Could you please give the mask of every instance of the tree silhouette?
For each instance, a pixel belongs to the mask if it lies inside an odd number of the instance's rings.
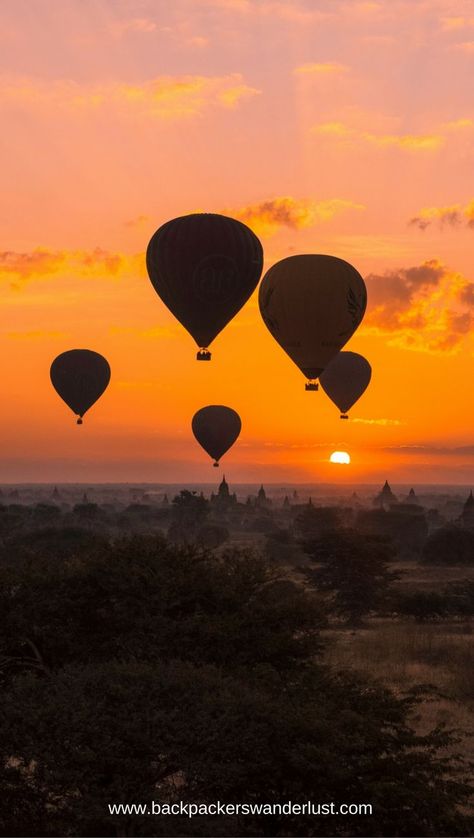
[[[354,626],[360,625],[363,617],[376,608],[388,591],[390,584],[399,576],[388,568],[388,562],[393,556],[392,547],[381,537],[360,534],[354,531],[327,532],[318,539],[306,542],[305,549],[314,561],[321,565],[317,570],[307,570],[307,577],[313,586],[321,591],[330,593],[332,606],[336,613],[346,618],[349,625]]]

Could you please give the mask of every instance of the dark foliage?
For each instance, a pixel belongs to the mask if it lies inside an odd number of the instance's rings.
[[[438,529],[431,533],[424,546],[422,558],[424,562],[434,564],[461,565],[461,564],[474,565],[474,532],[454,525],[449,525]]]
[[[233,551],[220,558],[195,548],[171,546],[158,537],[133,537],[97,550],[85,550],[61,561],[43,556],[3,568],[0,577],[0,636],[3,647],[3,693],[0,708],[0,834],[15,836],[168,836],[219,835],[280,836],[303,835],[426,836],[467,834],[472,826],[458,808],[467,801],[469,790],[463,779],[466,769],[453,753],[454,738],[441,728],[419,737],[410,726],[409,717],[420,699],[416,696],[396,697],[387,690],[348,675],[331,672],[321,661],[320,610],[313,593],[276,574],[262,559]],[[212,802],[218,800],[229,802],[371,802],[375,811],[371,817],[256,816],[193,818],[109,815],[108,803],[164,801]]]
[[[196,536],[196,544],[207,549],[216,549],[226,542],[229,538],[230,534],[228,528],[224,526],[216,524],[206,524],[197,531]]]
[[[376,536],[367,535],[363,536],[351,530],[329,532],[319,538],[305,542],[305,550],[311,557],[313,561],[320,564],[319,569],[307,571],[307,578],[317,590],[330,593],[332,597],[332,607],[335,612],[346,619],[349,624],[355,626],[359,625],[363,617],[380,605],[387,594],[391,583],[399,577],[388,569],[388,563],[393,555],[392,548],[386,540]]]
[[[249,660],[284,668],[319,649],[317,633],[321,620],[316,602],[305,591],[293,584],[284,597],[273,593],[279,581],[263,561],[248,555],[227,554],[219,563],[214,557],[193,547],[174,548],[160,538],[136,536],[68,562],[45,559],[32,560],[19,567],[0,570],[0,647],[7,658],[11,658],[17,670],[23,655],[26,665],[39,665],[31,660],[31,648],[49,671],[69,663],[129,657],[144,660],[182,659],[235,667],[248,664]]]

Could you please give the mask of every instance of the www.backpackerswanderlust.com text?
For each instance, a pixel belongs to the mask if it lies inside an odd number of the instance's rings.
[[[223,803],[219,801],[208,803],[192,803],[183,801],[171,803],[152,801],[148,804],[142,803],[122,803],[108,804],[109,814],[116,815],[141,816],[145,815],[164,816],[178,816],[192,818],[196,816],[223,816],[236,815],[240,816],[257,815],[305,815],[322,816],[331,815],[348,816],[373,815],[373,806],[368,803],[314,803],[310,801],[303,803],[295,803],[288,801],[281,803]]]

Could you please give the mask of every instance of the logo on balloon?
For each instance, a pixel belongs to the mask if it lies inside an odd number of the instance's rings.
[[[193,281],[195,296],[204,303],[224,303],[233,298],[238,287],[238,271],[237,266],[233,259],[227,256],[217,254],[206,257],[199,263],[194,272]]]
[[[348,311],[355,329],[358,326],[362,320],[366,305],[366,293],[362,294],[360,299],[357,297],[352,288],[349,288],[347,299]]]

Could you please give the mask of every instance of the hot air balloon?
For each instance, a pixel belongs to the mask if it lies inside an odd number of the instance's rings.
[[[196,439],[201,446],[214,460],[213,467],[218,467],[220,458],[225,454],[238,438],[241,430],[241,419],[236,411],[228,407],[220,405],[209,405],[198,410],[192,418],[192,430]]]
[[[197,360],[210,360],[211,354],[208,348],[212,341],[241,308],[257,286],[263,266],[263,249],[256,235],[243,222],[218,214],[202,213],[184,216],[168,221],[155,232],[148,245],[146,259],[148,273],[155,290],[164,303],[194,339],[199,348]]]
[[[111,374],[110,366],[105,358],[97,352],[85,349],[75,349],[64,352],[55,358],[50,369],[50,375],[53,386],[58,394],[73,412],[78,415],[77,424],[82,424],[82,418],[86,412],[102,395],[109,383]]]
[[[371,367],[368,361],[360,354],[348,351],[342,351],[329,363],[320,377],[321,387],[341,412],[340,419],[348,419],[347,412],[362,395],[368,386],[371,379]]]
[[[314,390],[318,387],[315,382],[331,359],[338,353],[359,326],[365,313],[367,298],[365,283],[355,268],[343,260],[332,256],[307,254],[288,257],[274,264],[266,274],[259,288],[259,304],[262,317],[271,334],[308,379],[305,389]]]

